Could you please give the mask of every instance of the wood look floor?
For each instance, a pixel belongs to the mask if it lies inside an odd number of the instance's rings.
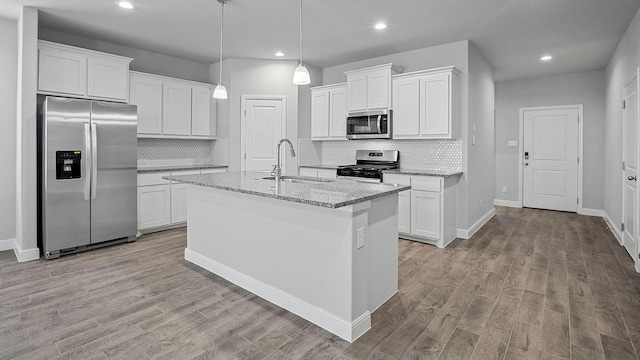
[[[637,359],[640,348],[640,275],[635,273],[630,256],[618,244],[601,218],[541,210],[497,208],[497,214],[471,240],[456,240],[446,249],[404,240],[400,240],[399,293],[374,313],[370,331],[351,344],[183,260],[186,239],[185,228],[143,236],[135,243],[110,247],[54,260],[17,263],[12,251],[0,252],[0,359],[322,359],[616,359]]]

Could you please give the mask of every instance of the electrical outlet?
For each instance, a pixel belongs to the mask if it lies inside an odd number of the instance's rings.
[[[502,192],[505,193],[509,192],[508,191],[508,190],[507,186],[503,186],[502,188]]]
[[[365,245],[365,231],[364,227],[362,227],[357,229],[357,233],[356,235],[357,237],[356,242],[357,240],[356,246],[357,244],[357,249],[363,248]]]

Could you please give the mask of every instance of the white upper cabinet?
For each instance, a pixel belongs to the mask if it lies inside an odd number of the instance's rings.
[[[39,40],[38,45],[38,92],[43,94],[64,95],[71,95],[75,97],[128,102],[129,78],[129,64],[133,59],[75,47]]]
[[[311,89],[312,111],[311,121],[312,127],[312,139],[316,140],[337,139],[346,139],[346,85],[343,83],[334,85],[315,87]]]
[[[399,71],[393,68],[391,63],[383,65],[375,66],[356,70],[348,71],[344,73],[347,77],[347,88],[346,92],[347,98],[347,111],[352,112],[391,108],[391,75]]]
[[[192,86],[191,103],[191,135],[195,136],[214,137],[217,135],[215,117],[214,115],[216,107],[216,102],[213,100],[210,86]]]
[[[191,135],[191,87],[185,84],[177,82],[165,81],[163,85],[163,134],[172,135]]]
[[[458,80],[457,71],[453,66],[398,75],[393,77],[393,125],[394,129],[393,137],[397,139],[450,139],[457,138],[458,116]]]
[[[138,137],[156,138],[215,139],[217,134],[216,109],[216,101],[212,97],[212,86],[208,84],[131,71],[130,76],[130,93],[131,103],[138,106]]]
[[[130,82],[130,103],[138,106],[137,110],[138,120],[137,124],[138,134],[162,134],[162,100],[163,84],[160,79],[136,73],[131,73]]]

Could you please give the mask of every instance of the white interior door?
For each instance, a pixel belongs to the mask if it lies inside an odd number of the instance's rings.
[[[577,212],[578,188],[578,119],[579,113],[577,108],[525,109],[523,116],[523,163],[524,167],[523,178],[523,206],[537,208],[566,211]]]
[[[255,99],[247,98],[244,102],[245,117],[244,146],[245,150],[244,159],[244,170],[249,171],[270,171],[277,162],[276,155],[276,145],[278,141],[284,137],[284,112],[283,99]],[[283,155],[282,164],[285,164],[286,157]],[[284,172],[285,166],[282,167]]]
[[[624,91],[623,128],[623,161],[624,165],[623,174],[623,179],[624,183],[623,188],[623,242],[624,246],[634,260],[637,261],[636,219],[637,209],[637,159],[638,147],[637,110],[638,106],[637,77],[633,77],[635,78],[625,86]]]

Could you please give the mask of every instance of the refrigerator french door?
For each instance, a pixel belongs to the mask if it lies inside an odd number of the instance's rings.
[[[135,241],[137,231],[137,107],[133,105],[55,97],[45,97],[40,114],[41,169],[40,220],[40,237],[43,255],[47,258],[55,258],[65,254],[125,241]]]

